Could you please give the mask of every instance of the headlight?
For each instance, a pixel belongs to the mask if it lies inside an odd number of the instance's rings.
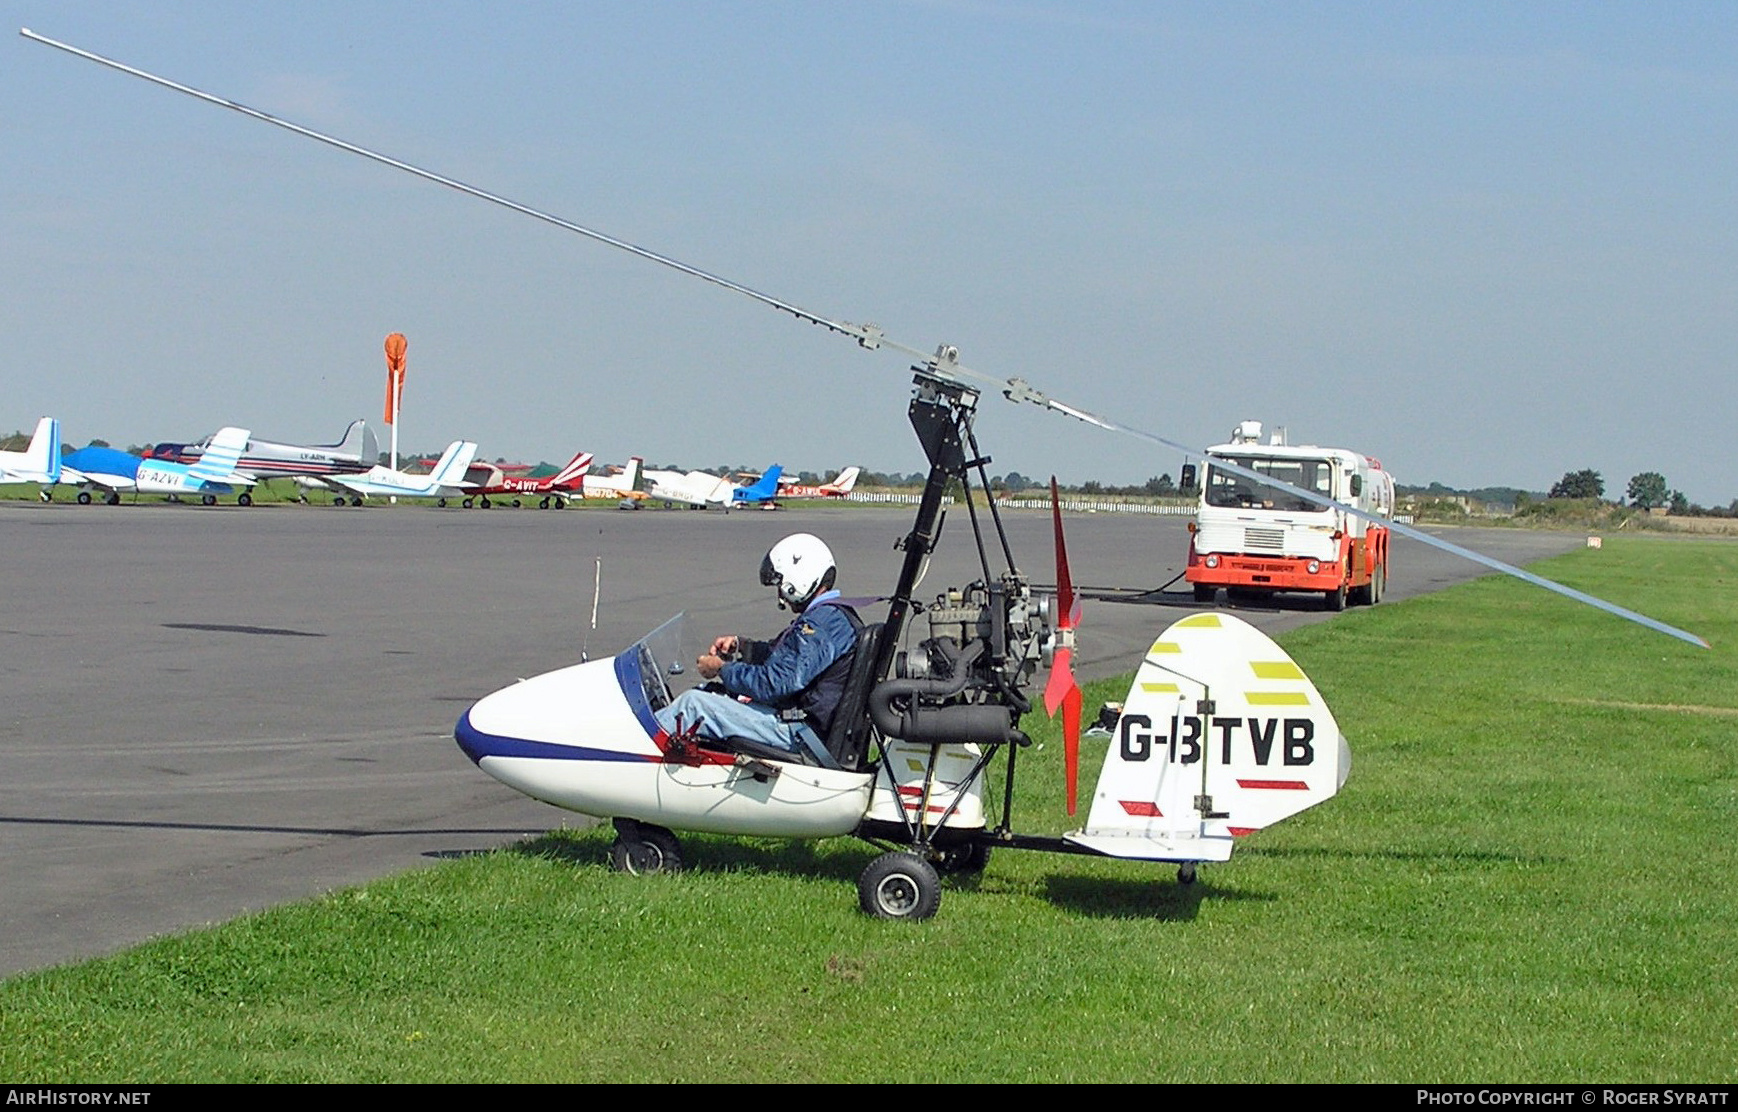
[[[1204,558],[1204,565],[1209,568],[1216,568],[1219,564],[1219,557],[1216,555],[1209,555]]]
[[[1306,566],[1308,573],[1313,575],[1320,571],[1321,565],[1320,560],[1310,559]]]

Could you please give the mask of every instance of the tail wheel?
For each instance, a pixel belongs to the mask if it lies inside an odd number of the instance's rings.
[[[890,852],[873,860],[860,876],[858,884],[861,910],[873,917],[887,919],[921,920],[933,916],[938,908],[941,894],[939,874],[929,862],[914,854],[906,852]]]

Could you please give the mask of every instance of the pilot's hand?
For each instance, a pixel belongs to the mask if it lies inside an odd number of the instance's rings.
[[[708,680],[717,678],[725,662],[716,654],[704,654],[697,659],[697,669],[701,677]]]
[[[711,647],[710,654],[723,659],[730,659],[738,652],[739,644],[737,636],[733,635],[724,635],[715,639]]]

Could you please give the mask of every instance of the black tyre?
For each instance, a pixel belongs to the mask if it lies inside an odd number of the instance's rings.
[[[933,864],[939,873],[948,875],[980,873],[987,867],[991,854],[991,846],[975,841],[938,848]]]
[[[86,491],[80,491],[76,497],[77,504],[86,505],[91,504],[92,498],[90,492]]]
[[[471,509],[475,501],[471,498],[466,498],[462,500],[461,506],[465,509]]]
[[[211,506],[216,504],[216,496],[209,494],[201,496],[201,505],[206,506]]]
[[[1213,603],[1217,597],[1217,588],[1209,585],[1198,584],[1193,587],[1194,600],[1198,603]]]
[[[1343,582],[1337,590],[1329,591],[1324,593],[1324,609],[1337,612],[1345,609],[1348,597],[1348,589]]]
[[[237,503],[239,506],[246,507],[251,506],[253,501],[250,494],[243,493],[238,496]]]
[[[1386,566],[1379,564],[1373,569],[1371,581],[1369,585],[1368,601],[1370,605],[1377,605],[1385,594]]]
[[[1197,879],[1197,865],[1192,862],[1184,862],[1179,865],[1177,876],[1177,882],[1181,885],[1189,885],[1195,883]]]
[[[613,869],[633,875],[648,875],[679,872],[682,866],[679,844],[671,832],[661,827],[640,825],[635,830],[618,823],[618,839],[611,845],[610,858]]]
[[[915,920],[927,919],[936,913],[941,895],[939,874],[927,860],[907,852],[891,852],[874,859],[861,875],[858,883],[861,909],[876,918]]]

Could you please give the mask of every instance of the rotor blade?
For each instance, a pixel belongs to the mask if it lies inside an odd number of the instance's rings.
[[[1190,455],[1200,454],[1198,449],[1125,425],[1044,395],[1019,377],[999,378],[972,370],[957,362],[957,353],[944,345],[933,355],[885,336],[882,328],[829,318],[681,261],[454,179],[223,98],[21,28],[19,33],[26,38],[172,90],[236,112],[506,208],[743,295],[771,307],[855,340],[870,351],[884,346],[922,359],[939,373],[972,379],[999,389],[1011,402],[1027,401],[1109,431],[1122,433]],[[1710,647],[1701,637],[1430,535],[1217,458],[1212,465],[1391,528],[1401,534],[1697,646]]]
[[[242,114],[531,217],[733,291],[814,324],[855,339],[870,351],[884,344],[922,359],[929,353],[884,339],[879,328],[830,319],[723,277],[627,241],[581,225],[439,173],[363,147],[245,105],[21,28],[19,33],[26,38],[172,90]]]

